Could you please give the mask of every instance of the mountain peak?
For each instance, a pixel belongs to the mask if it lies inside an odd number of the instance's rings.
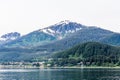
[[[49,27],[38,30],[41,32],[43,32],[50,35],[57,37],[59,39],[61,39],[65,36],[69,34],[67,33],[73,33],[78,31],[84,28],[86,28],[86,26],[80,24],[75,22],[72,22],[68,20],[63,20],[65,21],[62,21],[53,25],[49,26]]]
[[[62,21],[58,22],[60,23],[54,24],[56,25],[67,24],[68,24],[72,21],[66,20]]]
[[[20,38],[20,33],[16,32],[13,32],[5,34],[0,37],[0,40],[13,40],[18,38],[19,36]]]

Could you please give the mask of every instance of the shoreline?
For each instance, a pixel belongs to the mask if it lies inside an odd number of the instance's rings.
[[[106,68],[111,69],[120,69],[120,66],[111,67],[109,66],[81,66],[83,67],[77,66],[68,66],[54,67],[50,67],[40,66],[40,67],[28,65],[21,65],[23,66],[15,65],[0,65],[0,69],[46,69],[50,68],[51,69],[98,69],[96,68],[101,69],[103,68],[104,70],[105,68],[108,69]]]
[[[119,69],[120,67],[104,67],[100,66],[94,67],[90,66],[84,67],[79,67],[73,66],[75,67],[49,67],[47,68],[59,69],[63,69],[61,68],[66,69],[64,68],[68,69],[66,68],[71,69],[69,68],[74,69],[96,69],[94,68],[98,69],[97,68],[99,69],[102,68],[100,69],[104,68],[102,69],[106,68],[107,70],[107,68],[111,69],[109,68],[113,69],[111,68],[116,69],[114,68]]]

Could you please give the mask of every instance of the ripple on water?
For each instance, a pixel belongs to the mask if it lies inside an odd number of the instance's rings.
[[[28,72],[37,71],[33,69],[34,70],[28,69],[0,69],[0,73],[5,72]]]

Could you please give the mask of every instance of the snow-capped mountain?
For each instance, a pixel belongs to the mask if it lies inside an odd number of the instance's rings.
[[[3,44],[11,41],[19,38],[20,37],[20,33],[16,32],[13,32],[5,34],[0,37],[0,43]]]
[[[43,32],[50,35],[57,37],[58,39],[62,39],[63,38],[69,33],[73,33],[84,28],[86,28],[86,26],[84,26],[75,22],[72,22],[68,20],[64,20],[66,21],[62,21],[54,25],[50,26],[49,27],[38,30],[41,32]]]
[[[120,46],[120,34],[118,33],[113,32],[108,30],[103,29],[93,26],[90,27],[82,25],[78,23],[67,21],[63,21],[61,22],[43,29],[37,30],[25,35],[18,38],[0,46],[0,59],[3,60],[7,61],[12,60],[12,61],[19,60],[27,60],[36,59],[41,57],[48,56],[53,53],[55,53],[59,51],[63,51],[63,50],[71,48],[71,47],[79,44],[85,42],[93,42],[91,41],[98,42],[106,43],[108,44]],[[8,40],[10,39],[10,35],[6,35],[8,34],[5,35],[0,38],[6,39],[4,40]],[[11,39],[13,39],[12,37]]]
[[[73,34],[73,33],[78,31],[84,28],[86,28],[86,27],[78,23],[69,21],[67,20],[63,21],[62,21],[58,23],[48,27],[34,31],[28,34],[23,36],[18,39],[4,45],[6,46],[10,46],[10,47],[12,46],[17,47],[15,46],[22,47],[26,47],[28,46],[31,47],[29,46],[33,47],[31,46],[44,45],[50,43],[54,41],[60,40],[71,34]]]

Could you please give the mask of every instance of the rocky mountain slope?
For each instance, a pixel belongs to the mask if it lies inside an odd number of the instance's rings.
[[[112,45],[116,45],[119,46],[120,44],[120,35],[119,33],[115,33],[111,31],[102,29],[101,28],[93,27],[87,27],[89,28],[85,28],[72,34],[71,34],[65,38],[61,40],[51,43],[41,46],[36,47],[35,49],[39,50],[43,49],[49,52],[58,51],[64,50],[72,47],[73,46],[78,44],[81,43],[92,41],[104,43]],[[58,46],[60,47],[57,47]]]
[[[91,27],[82,25],[74,22],[64,21],[59,23],[58,23],[54,25],[50,26],[49,27],[34,31],[15,40],[13,40],[7,43],[2,46],[1,45],[0,52],[0,57],[1,61],[14,60],[14,61],[21,60],[30,60],[43,57],[49,56],[54,53],[62,51],[70,48],[78,44],[91,41],[92,42],[97,42],[109,44],[109,45],[120,46],[120,34],[111,31],[96,27]]]
[[[0,37],[0,43],[1,45],[12,41],[17,39],[20,38],[21,34],[20,36],[20,33],[16,32],[13,32],[5,34]]]
[[[45,28],[38,30],[32,32],[26,35],[25,35],[18,39],[8,43],[3,46],[8,47],[31,47],[40,45],[44,45],[52,42],[55,41],[63,39],[67,36],[68,36],[72,33],[74,33],[87,27],[85,26],[84,26],[75,22],[71,22],[67,20],[66,21],[62,21],[59,23],[53,25],[46,28]]]

